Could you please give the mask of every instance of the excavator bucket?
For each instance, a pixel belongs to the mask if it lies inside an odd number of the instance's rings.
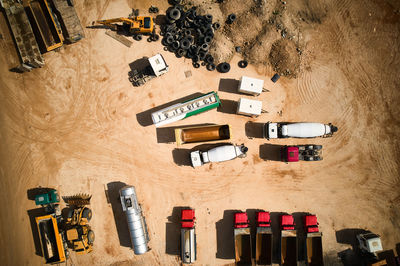
[[[87,194],[82,193],[71,196],[66,196],[62,197],[65,203],[66,203],[71,206],[83,206],[88,205],[90,204],[90,200],[92,196],[88,194]]]

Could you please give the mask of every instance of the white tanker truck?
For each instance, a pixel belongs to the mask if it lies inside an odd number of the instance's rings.
[[[287,138],[304,138],[327,137],[331,137],[338,129],[337,127],[331,124],[313,123],[309,122],[295,123],[277,123],[269,122],[264,125],[263,130],[263,134],[266,139]]]
[[[204,152],[197,150],[190,153],[191,158],[192,166],[197,167],[201,166],[206,163],[213,162],[221,162],[231,160],[237,157],[243,158],[246,157],[246,153],[248,150],[248,148],[242,144],[242,145],[227,144],[222,146],[216,147]]]

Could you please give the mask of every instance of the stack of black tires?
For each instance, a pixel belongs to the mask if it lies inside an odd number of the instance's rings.
[[[220,28],[220,24],[217,22],[213,22],[213,17],[209,14],[203,15],[197,14],[196,6],[186,10],[180,3],[180,0],[169,1],[174,5],[167,10],[166,19],[166,24],[162,25],[161,30],[161,35],[163,36],[162,43],[165,47],[164,49],[174,53],[178,58],[183,57],[191,59],[194,67],[199,68],[201,64],[211,71],[216,69],[213,56],[209,52],[210,44],[214,37],[214,32]]]

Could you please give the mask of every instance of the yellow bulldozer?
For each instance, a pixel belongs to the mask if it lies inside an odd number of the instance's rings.
[[[86,194],[78,194],[73,196],[67,197],[62,197],[68,206],[68,211],[66,223],[66,236],[69,247],[74,250],[78,254],[83,254],[90,253],[93,249],[93,244],[95,237],[94,233],[91,229],[90,225],[88,224],[92,217],[92,213],[91,209],[85,206],[90,204],[91,196]]]
[[[93,22],[92,25],[99,24],[107,28],[109,28],[120,33],[123,33],[127,35],[132,35],[134,39],[138,41],[142,39],[142,35],[150,35],[153,39],[156,36],[155,31],[153,18],[149,16],[131,16],[127,18],[123,17],[111,19],[103,20],[98,20]]]

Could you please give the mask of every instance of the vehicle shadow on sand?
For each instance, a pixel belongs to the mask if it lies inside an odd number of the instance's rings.
[[[216,222],[216,226],[217,248],[216,257],[222,259],[231,259],[235,258],[234,247],[234,234],[233,230],[234,222],[234,214],[242,211],[238,210],[224,210],[223,218]]]
[[[260,123],[254,122],[248,121],[250,122],[246,122],[245,127],[245,132],[246,136],[250,139],[255,138],[264,138],[263,133],[263,131],[264,123]]]
[[[272,144],[266,143],[259,146],[259,157],[264,160],[266,161],[270,160],[271,161],[281,161],[281,149],[282,145]]]
[[[42,249],[41,247],[40,236],[38,230],[38,229],[35,218],[38,217],[43,216],[47,214],[44,207],[42,207],[33,209],[27,211],[27,215],[28,214],[31,227],[33,241],[34,241],[35,250],[35,254],[39,256],[43,257]]]

